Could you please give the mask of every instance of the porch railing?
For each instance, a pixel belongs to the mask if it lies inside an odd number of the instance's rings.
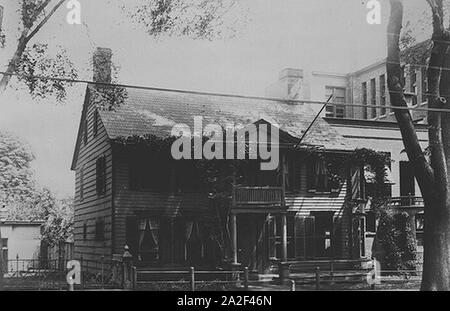
[[[285,206],[285,197],[284,192],[282,187],[235,187],[233,190],[233,207],[250,207],[254,206],[275,207],[280,207],[280,208]]]

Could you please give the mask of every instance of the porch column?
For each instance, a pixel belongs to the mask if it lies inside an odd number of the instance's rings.
[[[238,262],[238,255],[237,236],[237,218],[236,214],[231,214],[231,223],[232,229],[231,227],[232,241],[232,246],[233,260],[233,264],[237,264]]]
[[[281,258],[282,262],[286,262],[287,260],[287,218],[286,214],[282,214],[281,218],[282,224],[282,254]]]

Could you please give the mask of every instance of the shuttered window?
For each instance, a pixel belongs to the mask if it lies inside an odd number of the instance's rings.
[[[103,156],[99,158],[98,158],[96,162],[96,187],[97,193],[98,195],[102,195],[106,193],[106,158],[107,157]]]
[[[105,229],[105,222],[104,218],[99,218],[96,220],[95,227],[95,240],[99,241],[103,241],[105,238],[105,233],[104,235]]]

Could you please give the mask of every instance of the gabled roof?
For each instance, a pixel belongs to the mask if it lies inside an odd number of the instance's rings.
[[[153,135],[160,137],[170,137],[174,124],[186,124],[193,132],[194,128],[194,116],[203,117],[203,127],[210,123],[225,126],[231,123],[237,126],[245,126],[263,120],[279,128],[290,136],[299,139],[318,113],[306,104],[291,104],[283,101],[246,98],[235,96],[226,96],[173,91],[125,88],[126,96],[122,103],[113,110],[99,110],[100,118],[110,139],[125,138],[134,136]],[[346,139],[321,118],[318,118],[304,139],[301,145],[308,145],[315,146],[330,150],[353,150],[351,146],[346,143]],[[96,91],[93,86],[89,86],[87,92],[91,93]],[[77,151],[75,151],[74,164],[76,155]]]
[[[282,101],[253,99],[237,97],[226,97],[218,95],[191,94],[175,92],[135,89],[128,88],[125,102],[113,111],[100,111],[100,115],[108,135],[112,139],[137,135],[151,134],[162,137],[170,136],[172,128],[175,124],[186,124],[193,130],[194,116],[203,117],[203,126],[210,124],[217,124],[224,126],[231,123],[237,126],[243,126],[263,120],[272,124],[294,137],[300,138],[314,118],[317,113],[305,104],[288,104]],[[348,149],[344,139],[324,121],[319,118],[304,140],[304,144],[319,146],[329,149]]]

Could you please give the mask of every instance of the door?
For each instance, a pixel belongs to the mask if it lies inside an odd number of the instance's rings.
[[[405,197],[410,196],[414,196],[415,194],[415,184],[414,171],[412,165],[407,161],[401,161],[400,164],[400,196]],[[407,205],[410,203],[408,199],[404,198],[401,202],[402,205]]]
[[[333,216],[334,212],[311,212],[315,219],[315,238],[314,236],[315,244],[315,257],[328,257],[326,258],[333,257],[332,241],[333,227]]]

